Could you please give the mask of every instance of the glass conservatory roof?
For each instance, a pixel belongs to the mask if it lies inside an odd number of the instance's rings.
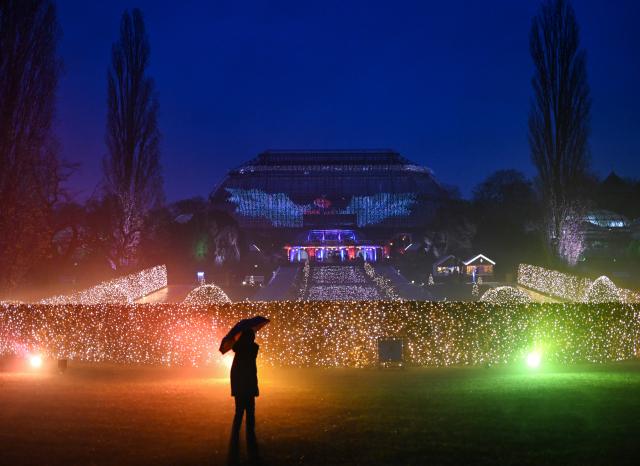
[[[625,228],[629,226],[629,222],[627,218],[614,212],[606,210],[589,211],[585,217],[585,221],[593,225],[603,228]]]

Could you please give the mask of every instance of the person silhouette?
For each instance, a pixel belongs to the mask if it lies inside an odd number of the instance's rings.
[[[259,345],[255,343],[255,333],[251,328],[243,332],[232,348],[235,353],[230,373],[231,393],[235,400],[235,413],[232,426],[230,453],[230,463],[237,459],[238,453],[239,433],[243,416],[246,412],[245,420],[247,447],[249,454],[253,459],[257,459],[257,442],[255,432],[255,397],[259,396],[256,361]]]

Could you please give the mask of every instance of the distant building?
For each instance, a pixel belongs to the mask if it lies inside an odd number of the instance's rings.
[[[447,255],[437,260],[433,265],[433,277],[438,278],[446,277],[461,273],[461,264],[460,260],[456,257],[452,255]]]
[[[495,262],[482,254],[479,254],[465,261],[463,261],[464,273],[472,277],[486,277],[494,275],[494,270]]]
[[[369,262],[375,262],[389,255],[389,247],[380,245],[357,236],[354,230],[336,229],[334,230],[310,230],[296,240],[292,246],[285,246],[287,257],[290,262],[299,262],[310,260],[321,262],[346,262],[359,259]]]
[[[354,260],[360,258],[369,261],[378,260],[388,254],[386,247],[395,235],[422,232],[432,224],[437,210],[446,194],[429,169],[411,162],[392,150],[318,150],[312,151],[266,151],[230,172],[210,196],[215,206],[228,212],[233,216],[253,244],[262,245],[261,241],[281,244],[289,260]]]
[[[583,219],[583,226],[585,245],[585,249],[584,256],[607,256],[621,251],[625,249],[631,239],[633,224],[624,216],[608,210],[594,210],[588,212]]]

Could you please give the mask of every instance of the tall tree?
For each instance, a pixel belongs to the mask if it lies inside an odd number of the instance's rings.
[[[546,234],[548,245],[554,254],[561,255],[561,246],[564,225],[568,218],[576,218],[581,216],[578,194],[580,183],[588,167],[588,142],[591,99],[586,70],[586,55],[579,45],[579,29],[573,8],[566,0],[548,0],[542,6],[537,16],[533,19],[530,35],[530,52],[536,69],[532,81],[534,96],[529,115],[529,141],[532,160],[537,170],[545,211]]]
[[[61,64],[56,53],[60,34],[55,6],[50,0],[1,0],[0,5],[0,254],[0,289],[5,291],[18,285],[30,270],[46,253],[51,244],[51,213],[62,192],[61,184],[65,177],[65,168],[57,156],[57,146],[52,130],[55,108],[55,98]]]
[[[113,244],[111,250],[111,259],[114,266],[134,266],[146,213],[162,201],[162,183],[159,147],[160,134],[157,121],[158,101],[153,80],[148,75],[150,48],[142,14],[137,8],[130,13],[126,10],[122,16],[119,40],[112,46],[112,62],[108,74],[108,107],[106,141],[108,153],[104,160],[104,170],[107,195],[113,197],[117,205],[115,223],[113,227]]]

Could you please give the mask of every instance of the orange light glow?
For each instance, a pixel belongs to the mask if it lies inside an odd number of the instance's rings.
[[[28,359],[31,367],[36,369],[41,367],[43,363],[43,359],[41,355],[37,354],[38,355],[30,355]]]

